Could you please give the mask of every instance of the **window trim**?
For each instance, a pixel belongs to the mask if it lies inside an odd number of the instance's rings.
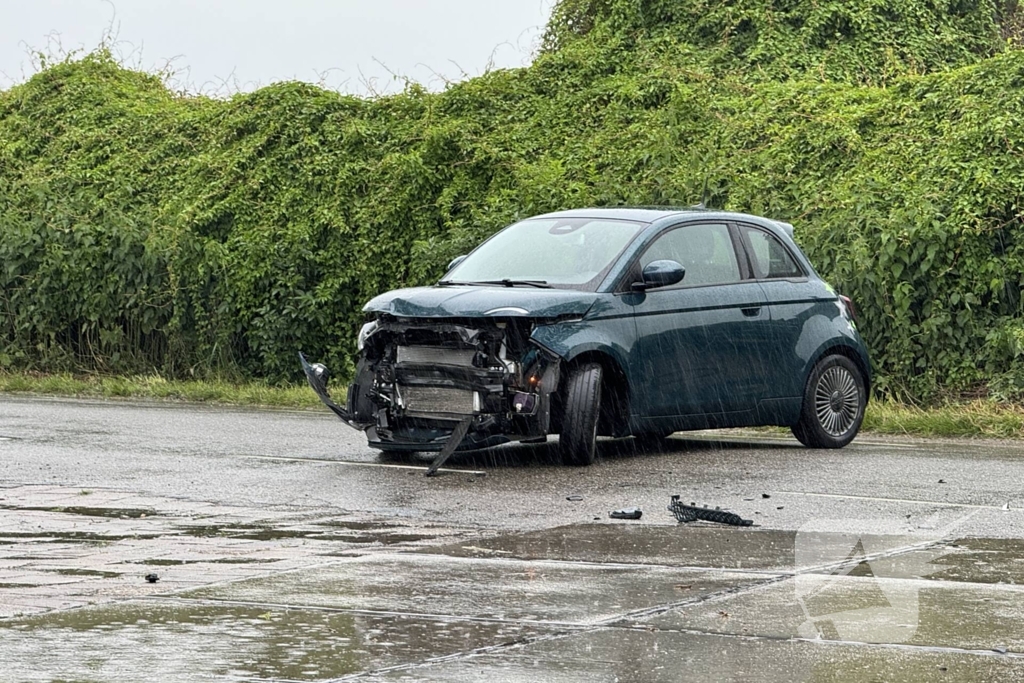
[[[653,245],[670,232],[680,229],[705,225],[719,225],[725,227],[728,233],[739,276],[737,280],[724,282],[692,285],[679,284],[647,290],[650,293],[688,289],[697,289],[741,284],[751,278],[746,277],[748,267],[742,262],[747,259],[745,249],[743,253],[745,258],[740,257],[741,251],[737,246],[738,237],[737,232],[732,222],[727,220],[692,220],[671,225],[661,230],[633,257],[631,262],[624,272],[624,276],[614,289],[615,293],[632,293],[632,283],[639,280],[641,276],[640,262]]]
[[[788,244],[769,229],[750,223],[737,222],[733,224],[736,230],[737,236],[741,240],[750,271],[750,279],[757,281],[782,281],[803,282],[808,280],[809,276],[800,259],[796,258]],[[754,250],[748,235],[742,228],[759,231],[768,235],[779,243],[801,274],[797,276],[773,277],[760,277],[759,268],[753,267],[756,260]]]

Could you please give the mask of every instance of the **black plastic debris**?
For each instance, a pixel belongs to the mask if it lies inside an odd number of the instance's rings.
[[[763,499],[767,499],[771,498],[771,495],[766,493],[762,493],[762,497]]]
[[[639,520],[642,516],[642,509],[635,507],[631,508],[627,508],[615,510],[609,513],[609,517],[613,519],[634,520]]]
[[[149,573],[144,577],[147,582],[151,583],[155,583],[159,580],[159,576],[155,573]]]
[[[578,502],[583,500],[583,496],[579,495],[571,495],[566,497],[566,500],[569,501],[574,502]]]
[[[681,502],[678,495],[673,495],[667,510],[673,513],[679,523],[685,523],[700,520],[735,526],[751,526],[754,521],[742,518],[738,515],[717,508],[713,510],[703,507],[698,507],[694,504],[686,505]]]

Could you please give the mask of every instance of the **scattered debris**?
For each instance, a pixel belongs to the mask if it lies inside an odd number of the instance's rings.
[[[776,509],[779,510],[783,510],[784,508],[784,506],[777,506]]]
[[[767,499],[771,498],[771,495],[766,493],[762,493],[762,497],[763,499]]]
[[[1001,509],[1004,511],[1008,511],[1010,510],[1010,506],[1008,501]]]
[[[940,484],[944,484],[947,482],[943,479],[939,479],[938,482]]]
[[[683,591],[692,589],[693,585],[691,584],[675,584],[674,587],[677,590]]]
[[[144,577],[147,582],[152,583],[156,583],[159,579],[158,574],[154,573],[149,573]]]
[[[571,496],[567,496],[566,500],[569,501],[574,502],[578,502],[583,500],[583,496],[579,495],[569,495]]]
[[[743,498],[744,501],[752,501],[755,499],[751,497],[752,498]]]
[[[1004,646],[1000,645],[993,648],[992,648],[994,652],[1001,654],[1007,654],[1008,650],[1008,648]]]
[[[717,611],[719,616],[726,619],[730,617],[729,613],[723,610]]]
[[[692,503],[688,506],[679,501],[679,495],[673,495],[668,509],[675,516],[679,523],[701,520],[736,526],[751,526],[754,521],[745,519],[737,515],[717,508],[713,510],[708,509],[706,505],[701,509]]]
[[[632,508],[627,508],[615,510],[609,513],[609,517],[613,519],[634,520],[639,520],[642,515],[642,510],[636,506]]]

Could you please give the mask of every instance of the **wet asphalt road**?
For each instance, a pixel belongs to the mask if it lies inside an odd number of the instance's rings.
[[[1024,443],[863,439],[839,452],[807,451],[792,438],[751,432],[678,434],[654,452],[639,452],[632,440],[602,442],[600,465],[572,470],[556,464],[555,444],[507,447],[453,458],[439,478],[422,477],[428,460],[392,460],[366,447],[363,437],[325,413],[245,410],[158,404],[0,398],[0,660],[9,664],[0,680],[416,680],[934,680],[1024,680]],[[698,523],[679,527],[665,508],[671,495],[736,511],[757,525],[741,529]],[[635,505],[645,510],[639,522],[609,521],[608,511]]]

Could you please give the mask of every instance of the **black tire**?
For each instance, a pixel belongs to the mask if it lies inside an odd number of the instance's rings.
[[[845,447],[855,438],[863,420],[867,397],[863,374],[854,362],[842,355],[830,355],[819,361],[809,376],[804,396],[800,422],[790,428],[799,441],[810,448],[835,449]]]
[[[587,466],[593,464],[596,459],[596,442],[601,400],[602,367],[595,362],[578,366],[570,373],[567,381],[561,432],[560,437],[560,451],[563,464],[575,466]]]

